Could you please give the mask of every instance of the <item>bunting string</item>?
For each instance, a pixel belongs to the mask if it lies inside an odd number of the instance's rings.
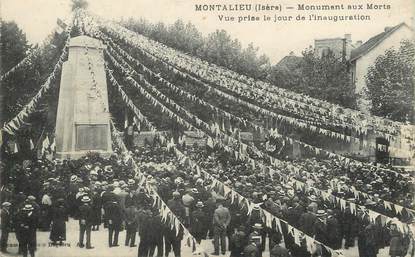
[[[172,50],[157,42],[149,41],[149,39],[145,38],[122,27],[108,22],[102,22],[103,26],[112,34],[129,41],[129,43],[134,45],[134,42],[136,47],[145,47],[146,51],[150,51],[161,58],[167,59],[172,62],[180,66],[181,65],[183,69],[189,69],[188,63],[183,62],[179,62],[180,57],[176,58],[167,58],[165,53],[169,53],[170,57],[172,54],[177,55],[176,51]],[[360,125],[361,123],[362,117],[359,116],[357,120],[357,124],[352,124],[354,125],[351,129],[359,127],[359,131],[367,131],[366,126]],[[389,128],[392,127],[389,121],[386,126],[385,124],[382,128],[389,133]],[[206,73],[206,67],[202,67],[204,68],[194,69],[200,71],[200,73]],[[341,113],[334,113],[336,114],[331,116],[335,117],[340,117],[345,118],[339,114]],[[218,79],[222,79],[219,73]],[[305,97],[301,96],[301,100]],[[381,126],[376,122],[377,126]],[[192,63],[193,68],[195,63]],[[385,119],[380,119],[381,122]],[[187,70],[187,72],[193,72],[188,70]],[[396,134],[400,131],[398,131],[394,134]],[[212,76],[208,78],[212,78]]]
[[[325,154],[332,158],[336,156],[339,160],[344,161],[348,164],[351,164],[349,163],[353,161],[352,160],[342,156],[337,155],[333,155],[333,154],[322,149],[311,146],[300,141],[294,140],[293,139],[284,137],[286,139],[292,144],[294,142],[300,143],[302,145],[307,148],[311,148],[315,150],[316,153],[320,153]],[[283,137],[282,135],[278,134],[276,130],[271,130],[271,136],[276,137]],[[251,126],[255,127],[256,130],[261,129],[260,127],[256,125],[246,121],[243,122],[246,123],[251,124]],[[220,112],[222,111],[225,115],[229,117],[230,114],[225,112],[219,109],[215,109],[219,112]],[[396,214],[399,214],[397,213],[401,206],[396,204],[396,207],[396,208],[393,209],[396,210]],[[271,158],[271,163],[276,161],[277,160],[273,158],[272,160]],[[187,95],[190,97],[188,98],[194,99],[191,95]],[[364,193],[365,196],[370,197],[368,194]],[[412,214],[412,210],[408,209],[407,209],[409,213],[409,210]],[[119,55],[118,58],[122,58]],[[143,66],[141,67],[145,68],[147,67]],[[170,83],[169,84],[173,86],[175,86]],[[395,171],[390,170],[390,171],[395,172]],[[391,203],[393,205],[395,205],[395,204]]]
[[[1,82],[7,79],[10,75],[19,70],[26,67],[27,66],[32,64],[33,59],[39,55],[48,45],[50,45],[53,38],[56,32],[57,33],[61,28],[62,30],[62,25],[58,24],[47,37],[47,38],[43,40],[39,47],[37,47],[34,49],[16,65],[2,75],[0,77],[0,82]],[[70,32],[72,28],[73,21],[75,16],[72,16],[69,20],[71,25],[65,27],[64,33],[68,36],[66,37],[70,37]]]
[[[254,148],[245,144],[238,140],[228,136],[221,131],[220,130],[219,126],[215,126],[211,127],[206,123],[195,117],[189,112],[186,110],[183,111],[186,113],[190,119],[194,119],[200,123],[196,125],[204,127],[203,132],[207,133],[210,129],[212,133],[225,139],[225,141],[233,143],[235,145],[239,145],[240,150],[234,152],[236,157],[244,160],[248,159],[253,162],[257,166],[262,167],[266,167],[261,163],[257,163],[257,161],[251,158],[245,150],[249,149],[258,153],[258,149],[254,149]],[[345,206],[345,204],[349,202],[328,192],[312,187],[310,189],[322,196],[326,196],[327,195],[332,198],[336,202],[338,202]],[[127,75],[137,74],[129,65],[127,69],[120,64],[108,52],[108,55],[111,59],[114,65],[119,66],[120,69],[124,69],[121,71]],[[177,107],[177,110],[182,110],[183,108],[179,106],[173,101],[164,95],[153,87],[149,86],[156,95],[160,97],[165,101],[174,106]],[[265,153],[259,152],[259,155],[263,157],[269,158],[271,165],[280,164],[286,165],[287,164]],[[384,215],[368,209],[368,213],[373,216],[382,217],[387,220],[391,220],[391,218]],[[289,179],[293,181],[304,188],[306,188],[306,184],[293,178]],[[216,145],[220,145],[223,143],[214,138],[208,136],[211,141],[215,142]],[[363,206],[355,204],[358,207],[363,211],[367,209]],[[129,76],[126,78],[133,83],[136,81]],[[222,148],[228,151],[233,151],[228,147],[224,147]],[[401,222],[403,230],[405,227]],[[403,232],[408,232],[408,230],[404,230]],[[342,209],[345,210],[344,206]],[[194,126],[188,124],[192,127]],[[299,170],[297,167],[297,171]]]
[[[4,125],[2,129],[10,135],[14,135],[16,131],[18,131],[23,125],[27,124],[26,121],[29,116],[35,111],[38,105],[46,94],[54,84],[51,83],[57,78],[62,67],[62,65],[67,56],[70,37],[68,35],[65,45],[59,58],[55,65],[53,70],[39,90],[29,103],[25,105],[21,111],[12,119]]]
[[[140,181],[140,185],[145,185],[146,190],[152,197],[160,212],[161,217],[164,222],[170,222],[171,226],[171,229],[176,231],[176,235],[178,235],[179,231],[182,230],[184,235],[183,238],[193,243],[191,247],[192,252],[205,252],[204,248],[198,243],[194,237],[190,232],[183,224],[177,216],[172,212],[164,201],[160,196],[157,191],[152,185],[151,183],[148,183],[146,176],[140,172],[139,167],[135,161],[127,150],[119,133],[116,129],[114,124],[111,119],[111,125],[113,132],[113,138],[116,143],[127,157],[125,161],[130,162],[136,174],[136,178]]]

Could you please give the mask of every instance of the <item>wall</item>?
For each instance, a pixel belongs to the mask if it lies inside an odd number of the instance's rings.
[[[325,49],[329,49],[334,53],[336,57],[341,58],[343,55],[343,51],[344,39],[342,38],[332,38],[330,39],[316,39],[315,42],[315,54],[319,57],[321,58]]]

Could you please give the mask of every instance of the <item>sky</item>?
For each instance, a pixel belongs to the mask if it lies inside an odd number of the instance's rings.
[[[157,22],[161,21],[170,24],[179,18],[186,22],[190,21],[205,35],[218,29],[226,29],[232,37],[238,38],[244,47],[251,42],[260,49],[260,53],[265,53],[273,64],[277,62],[292,51],[297,55],[301,55],[302,50],[314,44],[314,39],[338,37],[342,37],[346,34],[351,34],[353,42],[360,40],[364,41],[381,32],[388,26],[393,26],[402,22],[413,25],[413,18],[415,11],[415,0],[330,0],[243,0],[89,0],[88,10],[97,15],[111,19],[118,20],[122,18],[145,18],[152,22]],[[70,0],[0,0],[1,20],[15,21],[26,34],[30,43],[39,43],[52,31],[55,26],[57,18],[64,18],[70,16]],[[371,21],[323,22],[267,22],[263,21],[257,22],[219,22],[218,15],[223,14],[227,16],[242,16],[253,15],[262,18],[264,14],[270,15],[287,16],[308,15],[316,12],[295,10],[299,4],[313,5],[322,4],[342,4],[364,4],[365,9],[367,3],[382,4],[386,3],[391,5],[391,9],[387,10],[330,11],[316,14],[334,15],[355,14],[371,15]],[[265,5],[282,5],[283,12],[264,12],[258,13],[250,11],[240,12],[197,12],[194,4],[255,4],[256,2]],[[286,7],[294,7],[294,10],[287,10]]]

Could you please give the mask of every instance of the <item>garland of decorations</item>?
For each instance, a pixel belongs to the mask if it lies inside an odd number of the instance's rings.
[[[191,120],[195,120],[197,125],[204,125],[205,129],[210,129],[209,125],[203,122],[197,117],[193,115],[170,99],[155,88],[144,79],[142,75],[134,71],[135,70],[118,55],[118,59],[122,62],[124,66],[129,67],[126,69],[116,61],[114,57],[109,53],[107,51],[107,54],[115,65],[122,70],[124,74],[128,75],[127,79],[132,80],[130,76],[132,74],[138,76],[143,83],[152,91],[159,97],[168,103],[175,107],[176,111],[185,113]],[[279,134],[277,130],[270,130],[270,136],[274,138],[282,138],[291,144],[296,143],[300,144],[304,148],[312,150],[318,155],[322,154],[331,158],[335,158],[343,163],[348,166],[349,166],[351,162],[360,164],[364,163],[330,152],[318,147],[313,146],[298,140],[293,139],[289,137]],[[396,171],[384,168],[379,168],[379,169],[398,174],[400,174]],[[369,165],[367,165],[373,167],[375,166]],[[240,99],[234,98],[238,100]]]
[[[157,51],[153,51],[153,54],[162,54],[160,50],[164,51],[164,53],[168,52],[180,57],[180,53],[169,48],[160,43],[156,42],[137,34],[127,30],[121,26],[114,25],[108,22],[106,28],[110,28],[112,32],[117,34],[121,37],[127,38],[127,34],[131,42],[134,38],[140,42],[140,46],[147,46],[158,47]],[[375,127],[381,127],[377,130],[387,131],[384,133],[393,133],[390,128],[396,125],[400,128],[403,124],[378,117],[365,115],[362,117],[362,113],[345,108],[340,107],[336,105],[331,104],[325,109],[334,110],[341,110],[345,113],[350,113],[348,110],[352,111],[354,114],[350,116],[355,117],[354,121],[358,124],[352,124],[355,126],[362,126],[361,122],[362,118],[368,119],[368,123],[373,123],[372,125]],[[335,113],[329,112],[333,118],[340,117],[343,119],[349,117],[346,115],[342,116],[341,113]],[[200,73],[206,73],[206,69],[212,64],[207,64],[204,66],[199,68]],[[299,95],[297,100],[312,99],[314,102],[316,99],[303,96],[304,95]],[[202,63],[194,60],[198,58],[195,58],[187,56],[188,58],[192,58],[192,65],[193,67],[199,63]],[[225,74],[230,71],[226,70],[216,75]],[[262,85],[262,87],[271,88],[276,88],[274,87],[269,87],[269,85]],[[124,35],[120,35],[120,31],[124,32]],[[366,131],[363,126],[361,131]],[[117,30],[114,29],[113,26],[117,26]],[[249,85],[244,88],[249,89]],[[395,134],[399,133],[399,131],[395,131]],[[253,92],[254,94],[258,94],[258,92]],[[186,64],[182,62],[182,66]],[[183,57],[187,55],[182,54]],[[177,65],[180,65],[179,61]],[[324,113],[319,113],[320,115]],[[260,91],[257,87],[258,91]]]
[[[53,39],[54,35],[58,30],[58,29],[63,27],[59,24],[58,24],[41,44],[41,46],[36,48],[32,51],[17,64],[9,70],[2,75],[0,77],[0,82],[4,81],[5,80],[11,75],[15,72],[27,66],[32,64],[33,59],[37,57],[46,47],[47,45],[51,44],[51,40]],[[70,37],[70,32],[72,28],[73,21],[75,16],[74,16],[69,20],[71,25],[67,26],[66,27],[64,33],[67,34],[67,37]]]
[[[224,111],[216,107],[180,88],[174,85],[165,79],[160,74],[156,74],[149,69],[143,64],[134,58],[117,45],[110,39],[103,35],[102,37],[104,41],[108,42],[108,50],[119,59],[122,57],[111,47],[114,46],[121,55],[131,62],[132,62],[140,69],[168,87],[180,95],[185,97],[192,101],[200,104],[225,116],[226,118],[241,122],[246,125],[249,121],[246,120]],[[289,117],[276,114],[264,109],[261,109],[262,114],[267,113],[272,113],[273,115],[277,115],[277,119],[284,121],[290,125],[294,125],[300,128],[308,128],[310,131],[319,133],[334,138],[345,140],[349,142],[352,140],[359,142],[360,139],[346,135],[313,126]],[[363,140],[364,145],[368,145],[381,151],[386,151],[386,145],[376,144],[377,143],[370,144],[365,140]],[[256,125],[251,122],[251,126],[256,130],[263,131],[262,127]],[[200,83],[207,87],[211,91],[217,91],[207,84],[200,81]],[[399,148],[389,147],[389,149],[396,152],[400,150]],[[181,71],[176,70],[177,74],[183,75]],[[231,99],[236,101],[240,98],[231,97]],[[315,150],[316,154],[320,150]],[[172,69],[176,69],[173,66]]]
[[[215,191],[219,193],[221,191],[219,187],[222,187],[222,191],[224,192],[223,197],[230,198],[232,203],[236,200],[241,207],[246,207],[248,210],[248,215],[250,215],[255,204],[250,201],[218,180],[203,169],[189,158],[184,155],[175,145],[173,139],[169,140],[165,137],[163,135],[159,135],[161,143],[171,142],[167,144],[167,149],[172,148],[174,152],[178,158],[180,162],[187,163],[191,168],[196,170],[199,175],[203,174],[207,178],[213,181],[212,185],[212,189],[216,189]],[[287,222],[273,215],[267,211],[261,208],[261,216],[265,224],[272,229],[276,229],[271,225],[274,223],[276,224],[276,228],[281,235],[282,233],[281,223],[284,223],[287,227],[289,232],[292,236],[298,240],[295,240],[297,245],[301,246],[300,239],[300,235],[303,235],[307,243],[307,249],[311,254],[317,249],[317,245],[324,248],[332,254],[332,256],[337,256],[342,255],[341,251],[336,251],[309,236],[304,234],[303,232],[292,226]],[[122,149],[127,149],[123,144],[122,139],[117,139],[118,142],[123,145]],[[158,208],[163,211],[163,204]],[[193,245],[195,242],[194,238],[192,238]],[[142,176],[140,181],[146,178]],[[162,215],[163,217],[167,215]],[[133,163],[135,163],[133,159]]]
[[[67,56],[70,37],[68,37],[59,59],[55,65],[53,70],[44,83],[40,88],[36,95],[32,98],[30,102],[24,106],[22,110],[12,119],[3,126],[2,130],[6,132],[11,135],[14,135],[16,131],[18,131],[23,125],[27,124],[25,121],[36,109],[38,105],[45,95],[50,89],[53,84],[52,83],[57,77],[62,67],[62,65]]]
[[[139,167],[128,151],[119,133],[116,129],[114,124],[111,119],[111,125],[113,133],[113,137],[116,143],[123,151],[126,156],[126,162],[130,162],[135,172],[135,177],[138,178],[139,184],[140,186],[144,186],[150,196],[153,200],[153,206],[155,206],[159,209],[161,218],[164,223],[169,222],[171,230],[175,230],[177,236],[181,228],[184,234],[183,238],[187,241],[187,246],[191,248],[193,253],[204,253],[206,256],[205,250],[197,242],[193,235],[189,231],[169,208],[167,205],[159,195],[154,187],[149,183],[147,183],[147,179],[144,174],[140,172]]]
[[[159,97],[170,104],[176,107],[176,110],[184,112],[191,120],[196,120],[198,126],[204,127],[204,132],[209,131],[217,137],[220,136],[224,138],[224,142],[229,142],[236,145],[239,145],[239,151],[234,151],[235,157],[237,159],[245,160],[248,159],[256,166],[269,168],[260,163],[248,156],[247,149],[249,149],[257,153],[261,157],[265,156],[273,166],[280,164],[286,165],[287,163],[279,160],[265,153],[261,153],[257,149],[245,144],[239,140],[228,136],[221,131],[219,126],[216,124],[211,127],[206,123],[202,121],[187,111],[153,87],[149,83],[145,81],[148,87]],[[334,195],[329,192],[312,187],[308,187],[313,191],[323,196],[323,198],[329,200],[330,197],[340,204],[340,207],[344,212],[347,202],[356,209],[357,206],[363,211],[367,210],[371,222],[375,223],[378,216],[385,221],[391,221],[392,218],[374,211],[372,210],[368,210],[363,206],[350,202]],[[137,74],[133,69],[126,64],[127,68],[120,64],[108,53],[107,54],[114,65],[118,66],[127,77],[128,80],[137,86],[141,88],[130,75],[134,74],[139,76],[142,74]],[[408,233],[408,226],[404,226],[399,220],[398,225],[401,232]],[[222,142],[208,136],[208,145],[212,145],[209,141],[221,146]],[[306,184],[293,178],[289,178],[295,182],[298,187],[307,188]],[[225,151],[232,152],[232,150],[228,147],[224,146]],[[357,211],[353,214],[357,215]],[[120,60],[124,63],[126,61]],[[306,173],[310,175],[307,171]]]
[[[184,78],[189,78],[193,81],[208,88],[210,91],[215,93],[220,96],[237,103],[249,108],[264,115],[273,117],[280,121],[283,121],[288,124],[293,125],[299,128],[306,129],[312,132],[316,132],[334,139],[340,139],[349,142],[353,141],[356,143],[360,143],[360,138],[347,135],[333,131],[328,130],[320,127],[314,126],[298,119],[278,114],[268,110],[240,99],[224,92],[196,78],[191,75],[184,73],[175,67],[165,63],[163,60],[159,60],[166,68],[170,70]],[[374,148],[385,151],[387,146],[374,143],[370,144],[364,138],[362,141],[364,147],[368,146],[368,145]],[[126,55],[124,50],[123,56],[133,62],[137,63],[138,67],[142,68],[146,72],[147,72],[143,65],[132,57],[127,54]],[[402,152],[401,149],[389,146],[389,149],[395,152]],[[123,51],[120,47],[113,43],[112,43],[120,52]],[[390,141],[392,138],[385,135]],[[148,57],[154,59],[156,57],[149,56]],[[166,85],[171,87],[167,81]],[[184,92],[183,95],[188,96]],[[155,76],[159,76],[158,74]]]
[[[122,88],[122,87],[118,82],[113,75],[113,71],[107,68],[106,66],[106,70],[109,77],[109,79],[112,84],[117,90],[125,104],[128,106],[135,115],[134,118],[137,118],[140,122],[145,124],[150,131],[156,131],[156,129],[152,123],[146,118],[134,104],[133,102],[127,95]],[[138,124],[138,122],[135,123]]]
[[[116,32],[111,26],[111,24],[107,25],[106,28],[109,28],[112,32],[112,34],[117,34],[118,38],[122,38],[127,41],[131,44],[137,47],[143,47],[143,45],[149,45],[148,42],[141,42],[146,40],[143,39],[138,43],[132,39],[136,39],[137,35],[131,32],[120,26]],[[365,125],[363,128],[361,125],[358,131],[367,131],[367,127]],[[387,137],[392,137],[389,132],[385,133],[382,132],[380,133]],[[153,51],[152,55],[153,54],[158,55],[156,54],[161,55],[162,53],[158,51]],[[155,42],[151,42],[153,47],[157,47],[159,44]],[[124,35],[120,34],[120,31],[125,31]],[[388,126],[383,126],[386,128],[390,128],[389,123]],[[180,62],[177,62],[177,65],[180,65]],[[162,57],[157,57],[162,59],[164,58]],[[204,72],[203,71],[199,69],[200,72]],[[340,116],[337,113],[336,116]],[[228,89],[231,90],[233,89]]]

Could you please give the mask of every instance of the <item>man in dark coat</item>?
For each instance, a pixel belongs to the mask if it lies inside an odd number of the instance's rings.
[[[336,250],[341,248],[342,241],[341,234],[339,228],[339,223],[337,219],[333,214],[333,210],[328,209],[326,214],[328,214],[326,222],[327,222],[327,246],[331,247],[332,249]]]
[[[401,232],[397,229],[397,224],[396,226],[395,220],[393,220],[390,229],[391,241],[390,239],[389,255],[392,257],[397,257],[404,256],[406,255],[406,251],[404,243],[404,237]]]
[[[86,249],[91,249],[95,248],[91,246],[91,229],[93,222],[93,211],[90,205],[91,199],[87,196],[83,196],[81,200],[83,204],[79,207],[79,220],[80,230],[79,241],[78,246],[82,248],[84,247],[84,243],[83,242],[85,233],[86,235]]]
[[[27,204],[19,211],[17,219],[17,224],[19,229],[18,233],[20,234],[20,241],[22,253],[24,257],[28,257],[28,250],[32,257],[36,256],[35,255],[36,245],[36,230],[38,221],[38,217],[35,216],[33,205]]]
[[[127,207],[125,211],[126,234],[125,245],[126,246],[130,245],[130,247],[135,247],[135,241],[138,223],[138,212],[135,206],[131,205],[132,206]]]
[[[314,234],[316,240],[324,244],[325,245],[327,245],[328,238],[327,231],[326,216],[327,214],[325,210],[318,210],[316,214],[317,218],[314,224],[313,232],[313,236]],[[323,251],[323,249],[318,248],[318,253],[320,256],[327,257],[329,256],[327,251]]]
[[[207,218],[209,223],[208,228],[209,233],[208,235],[211,239],[213,236],[213,215],[216,208],[216,199],[212,196],[211,196],[206,200],[205,205],[205,210],[207,214]]]
[[[204,205],[203,202],[199,201],[198,203],[197,201],[196,207],[197,209],[192,212],[191,217],[191,223],[190,225],[192,234],[195,238],[198,243],[200,244],[201,240],[206,238],[206,234],[207,230],[206,229],[208,225],[207,223],[207,219],[206,214],[203,210]]]
[[[183,238],[183,229],[180,225],[179,230],[177,233],[175,228],[172,229],[168,223],[169,222],[167,222],[163,224],[163,232],[165,243],[165,254],[163,254],[167,257],[172,249],[175,257],[180,257],[181,255],[181,242]]]
[[[256,232],[260,233],[261,239],[261,244],[258,246],[260,251],[260,255],[265,249],[265,244],[267,233],[265,229],[265,225],[261,216],[260,207],[257,205],[256,204],[253,208],[253,209],[249,218],[248,217],[247,225],[249,226],[248,231],[249,235],[250,234],[255,230],[254,228],[256,224],[261,224],[262,228]]]
[[[108,227],[109,235],[108,239],[109,247],[115,247],[119,246],[118,243],[118,239],[119,233],[121,229],[123,220],[123,216],[124,216],[121,208],[118,202],[116,201],[112,201],[114,202],[107,203],[106,206],[106,211],[108,222]]]
[[[151,221],[153,215],[151,211],[144,208],[139,210],[138,215],[139,224],[138,227],[138,232],[140,237],[140,241],[138,249],[138,257],[147,257],[149,253],[150,247],[150,241],[151,225],[150,221]]]
[[[7,247],[8,237],[11,226],[11,220],[10,209],[11,203],[9,202],[3,202],[2,206],[1,215],[1,228],[2,234],[1,232],[0,247],[0,251],[4,253],[7,253]]]
[[[353,247],[355,243],[355,238],[358,234],[359,223],[357,217],[353,214],[351,213],[350,206],[343,214],[342,212],[341,226],[343,230],[343,236],[345,239],[345,249],[348,249],[349,247]]]
[[[101,191],[97,189],[95,190],[94,191],[92,197],[92,202],[93,218],[93,222],[92,231],[98,231],[99,229],[99,227],[102,221],[101,218],[101,212],[102,204]]]
[[[58,199],[56,204],[52,207],[52,227],[50,235],[50,239],[54,245],[58,240],[62,246],[62,241],[66,241],[66,223],[68,220],[67,208],[66,210],[64,199],[60,198],[61,199]]]
[[[249,243],[244,249],[244,257],[259,257],[259,251],[258,247],[256,243],[252,238]]]
[[[368,219],[370,218],[366,215],[364,218],[364,220],[360,226],[359,225],[360,230],[358,234],[358,246],[359,256],[366,257],[376,257],[379,249],[378,250],[377,243],[377,233],[376,225],[372,224],[371,225]]]
[[[291,257],[291,255],[287,249],[283,247],[278,244],[276,244],[272,249],[270,252],[270,257]]]
[[[155,251],[156,246],[157,248],[157,257],[162,257],[163,255],[163,225],[161,219],[161,217],[157,209],[153,209],[153,215],[151,218],[150,225],[151,223],[151,229],[149,237],[150,246],[149,247],[149,256],[153,256]]]
[[[103,223],[104,221],[104,228],[107,228],[108,226],[107,207],[109,203],[119,200],[118,199],[116,195],[113,191],[114,189],[113,185],[108,185],[105,191],[102,193],[101,198],[102,207],[104,210]]]
[[[186,216],[185,206],[183,204],[181,199],[180,198],[180,193],[176,191],[174,192],[173,193],[173,199],[170,199],[167,204],[170,210],[182,221],[184,221]]]
[[[232,235],[230,244],[231,246],[231,252],[230,257],[241,257],[243,253],[244,249],[248,242],[248,238],[245,232],[245,227],[242,225],[240,225]]]
[[[317,218],[315,214],[314,215],[312,206],[308,206],[307,208],[307,212],[302,214],[301,214],[299,222],[299,229],[306,234],[310,236],[313,236],[314,223],[316,222]]]

